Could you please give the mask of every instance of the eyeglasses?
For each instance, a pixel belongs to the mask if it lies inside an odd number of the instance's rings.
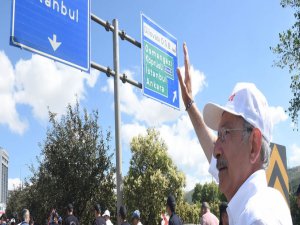
[[[217,138],[218,136],[217,140],[220,140],[223,144],[226,140],[226,135],[229,134],[231,133],[229,132],[240,131],[245,131],[250,132],[254,129],[253,128],[249,128],[251,127],[240,129],[236,128],[230,129],[222,127],[219,131],[218,129]]]

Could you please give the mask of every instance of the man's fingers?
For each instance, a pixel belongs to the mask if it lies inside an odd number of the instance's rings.
[[[181,72],[179,68],[177,68],[177,73],[179,81],[181,87],[181,91],[183,92],[185,88],[185,85],[182,77]]]
[[[189,72],[190,68],[189,59],[188,51],[186,43],[184,43],[183,46],[184,56],[185,72],[185,79],[188,79],[189,77]]]
[[[185,72],[185,80],[184,82],[188,92],[191,92],[191,84],[190,67],[189,60],[188,49],[186,43],[183,44],[184,56]]]

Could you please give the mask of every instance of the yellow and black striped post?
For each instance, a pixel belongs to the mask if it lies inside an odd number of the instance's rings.
[[[287,170],[287,165],[286,150],[285,146],[280,145],[273,143],[271,143],[270,148],[271,146],[270,162],[268,167],[266,171],[268,186],[273,187],[280,191],[288,204],[289,206],[289,180]]]

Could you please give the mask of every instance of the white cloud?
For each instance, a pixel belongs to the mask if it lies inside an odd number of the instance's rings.
[[[85,80],[90,87],[94,86],[99,72],[92,71],[90,75],[82,72],[78,70],[34,54],[30,60],[21,60],[16,64],[15,71],[17,92],[16,97],[17,102],[20,103],[30,105],[36,118],[45,119],[48,117],[48,108],[53,111],[59,114],[63,113],[68,103],[74,104],[76,100],[76,95],[79,100],[84,98],[85,91],[84,84]]]
[[[21,180],[18,178],[8,178],[8,190],[13,190],[19,187],[20,187],[21,183]]]
[[[129,146],[131,141],[133,137],[135,137],[139,135],[146,135],[146,127],[141,125],[137,123],[133,123],[131,124],[122,124],[121,130],[122,132],[122,142],[127,146]]]
[[[288,161],[288,166],[289,168],[293,167],[298,166],[300,165],[300,146],[299,146],[295,144],[293,144],[288,151],[289,151],[288,156],[289,154]]]
[[[195,135],[193,127],[188,116],[183,114],[177,121],[176,123],[170,126],[163,125],[157,129],[160,131],[162,137],[165,141],[168,147],[169,154],[173,159],[175,164],[179,166],[180,169],[191,177],[192,176],[198,180],[196,181],[202,183],[206,181],[209,176],[208,170],[209,164],[196,136]],[[191,183],[192,179],[187,179],[186,190],[190,187],[194,185],[194,183]]]
[[[10,61],[3,51],[0,54],[0,102],[1,106],[0,117],[0,124],[7,124],[12,131],[21,134],[25,131],[28,125],[27,122],[20,119],[16,108],[18,104],[24,104],[30,106],[32,109],[33,114],[37,119],[44,120],[48,118],[48,107],[52,111],[60,115],[65,112],[67,104],[74,104],[77,98],[80,100],[85,98],[85,84],[90,87],[94,87],[100,72],[92,69],[90,74],[85,73],[65,65],[53,61],[47,58],[37,55],[33,55],[31,59],[27,60],[19,60],[16,64],[14,69]]]
[[[203,183],[208,183],[212,181],[213,181],[213,179],[211,175],[205,176],[206,177],[201,177],[201,179],[199,179],[199,176],[191,176],[190,174],[186,174],[186,184],[187,184],[185,188],[185,191],[190,191],[196,187],[194,186],[198,183],[205,184]]]
[[[14,87],[15,79],[13,67],[10,61],[3,51],[0,51],[0,108],[1,106],[0,115],[0,124],[8,125],[9,129],[15,132],[20,134],[24,132],[28,126],[26,121],[21,120],[16,109],[16,102],[14,96]]]
[[[271,120],[272,118],[273,125],[275,125],[279,123],[287,120],[288,119],[288,115],[286,114],[284,109],[283,108],[279,106],[275,107],[274,106],[270,106]]]
[[[202,91],[205,86],[207,86],[206,80],[204,73],[194,68],[192,64],[190,67],[190,72],[192,81],[192,85],[193,95],[195,96],[201,91]],[[181,74],[183,75],[183,79],[185,76],[185,69],[184,67],[180,67]]]

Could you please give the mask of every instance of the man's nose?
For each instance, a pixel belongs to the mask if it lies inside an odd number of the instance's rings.
[[[222,148],[220,139],[218,138],[215,143],[214,146],[213,154],[216,159],[220,157],[222,153]]]

